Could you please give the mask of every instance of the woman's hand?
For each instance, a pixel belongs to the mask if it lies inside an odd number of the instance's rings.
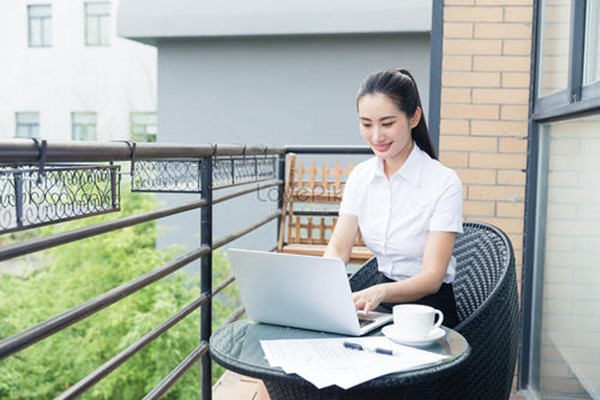
[[[357,310],[362,310],[366,316],[370,311],[377,309],[376,308],[385,300],[386,294],[386,284],[378,284],[354,293],[353,292],[353,296],[354,304]]]

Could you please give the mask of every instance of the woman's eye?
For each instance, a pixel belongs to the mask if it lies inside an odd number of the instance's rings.
[[[367,128],[371,127],[371,124],[366,123],[362,122],[364,123],[361,123],[363,127]]]
[[[395,123],[393,122],[389,122],[387,123],[383,123],[382,126],[386,128],[392,127],[391,126]]]

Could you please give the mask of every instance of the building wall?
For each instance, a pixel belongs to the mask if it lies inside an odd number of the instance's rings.
[[[402,66],[413,71],[419,84],[426,113],[429,94],[429,34],[321,35],[271,36],[226,38],[192,38],[180,40],[159,40],[158,97],[159,142],[188,143],[230,143],[260,145],[363,145],[359,132],[355,99],[359,84],[366,74],[375,70]],[[244,198],[219,206],[215,211],[214,237],[219,237],[242,228],[273,212],[276,202],[264,201],[265,195],[260,200]],[[196,229],[184,228],[187,216],[167,218],[164,223],[168,232],[161,239],[160,244],[179,243],[191,248],[197,245],[199,234]],[[234,245],[252,248],[271,248],[276,242],[276,223],[242,239]],[[184,201],[184,196],[166,196],[168,201]]]
[[[456,170],[464,184],[464,212],[466,220],[489,222],[499,227],[509,235],[515,250],[519,280],[521,275],[528,120],[532,18],[532,0],[445,0],[440,133],[441,160]]]
[[[89,111],[96,112],[98,119],[97,132],[98,140],[129,139],[130,112],[152,112],[156,110],[156,48],[117,37],[114,23],[118,2],[111,1],[110,47],[87,47],[84,40],[84,2],[68,0],[36,1],[4,0],[0,6],[0,46],[3,60],[0,64],[0,138],[15,137],[15,113],[26,111],[40,112],[40,136],[46,139],[65,140],[71,139],[71,112]],[[28,47],[28,17],[27,8],[28,4],[50,4],[52,8],[52,47]]]
[[[363,144],[358,129],[355,98],[359,84],[366,74],[375,70],[402,66],[411,70],[420,84],[423,103],[428,105],[429,81],[429,37],[425,33],[417,35],[365,35],[291,36],[195,39],[162,42],[158,43],[160,80],[158,85],[160,141],[186,143],[238,143],[280,145],[287,144]]]
[[[287,35],[395,33],[422,33],[431,31],[431,14],[432,0],[371,0],[367,2],[362,0],[330,0],[325,2],[321,0],[288,1],[256,0],[200,1],[194,0],[121,0],[119,23],[119,31],[121,35],[138,40],[155,43],[157,39],[173,38],[226,37]]]

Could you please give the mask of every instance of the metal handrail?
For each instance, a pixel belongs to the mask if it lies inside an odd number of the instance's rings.
[[[60,163],[77,163],[131,161],[133,170],[136,160],[201,158],[201,200],[144,213],[6,246],[0,249],[0,261],[6,260],[146,222],[198,209],[202,211],[201,243],[199,247],[153,270],[32,327],[26,329],[0,341],[0,359],[20,351],[90,316],[153,283],[168,276],[194,261],[201,259],[201,296],[127,347],[60,395],[60,399],[74,398],[82,394],[139,351],[194,311],[201,307],[201,317],[200,344],[144,398],[150,399],[160,398],[195,363],[201,360],[202,372],[202,394],[204,400],[211,400],[211,362],[208,353],[212,319],[212,297],[235,281],[233,277],[227,278],[216,287],[212,288],[212,252],[217,249],[281,217],[282,197],[277,200],[278,209],[254,223],[218,239],[212,240],[212,205],[273,186],[282,187],[285,169],[285,154],[292,152],[303,154],[369,154],[370,150],[363,146],[293,146],[199,145],[182,145],[147,143],[134,143],[126,141],[104,143],[44,141],[42,146],[39,140],[10,140],[0,142],[0,164],[9,165],[39,164],[41,175],[45,162]],[[216,157],[278,155],[277,179],[230,185],[243,188],[213,198],[212,173],[212,160]],[[245,309],[239,308],[226,319],[226,323],[233,321],[243,315]]]
[[[281,146],[265,146],[255,145],[251,146],[226,144],[210,145],[212,144],[186,145],[155,143],[134,143],[126,141],[97,142],[48,141],[45,152],[46,162],[94,162],[125,161],[133,159],[174,158],[195,158],[221,156],[233,156],[279,154],[284,154],[286,150]],[[33,163],[39,162],[40,154],[40,147],[38,142],[24,139],[0,140],[0,159],[4,163],[20,162]]]
[[[144,400],[149,400],[160,399],[168,390],[171,387],[176,383],[178,379],[182,377],[197,361],[201,359],[203,355],[208,354],[209,346],[207,342],[204,341],[195,349],[174,369],[150,392],[144,397]]]
[[[169,275],[210,252],[211,248],[201,247],[186,254],[171,262],[117,287],[78,306],[72,308],[45,321],[6,338],[0,341],[0,358],[16,353],[45,338],[54,334],[134,293],[143,288]]]
[[[57,397],[56,400],[63,400],[75,398],[87,390],[138,352],[173,326],[193,312],[231,284],[236,279],[232,276],[230,276],[213,289],[211,296],[204,294],[157,327],[146,334],[141,338],[116,355],[108,361]],[[243,308],[235,311],[232,315],[237,319],[243,312]]]
[[[76,229],[66,232],[59,233],[40,238],[36,238],[11,245],[6,246],[0,250],[0,261],[7,260],[83,239],[110,232],[127,227],[197,209],[206,206],[207,201],[199,201],[177,206],[171,207],[101,223],[88,227]],[[274,180],[259,184],[254,187],[237,191],[218,197],[214,198],[212,204],[217,204],[250,193],[270,187],[280,185],[284,182],[280,180]]]
[[[138,352],[173,326],[204,304],[209,301],[210,297],[204,294],[173,316],[116,355],[108,361],[64,392],[54,400],[63,400],[75,398],[83,393]]]

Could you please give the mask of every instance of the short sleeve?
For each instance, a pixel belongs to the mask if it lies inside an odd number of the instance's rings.
[[[359,181],[360,181],[358,169],[354,168],[348,177],[347,181],[346,181],[340,206],[339,211],[339,215],[346,214],[351,215],[358,216],[359,206],[358,208],[359,200]]]
[[[453,172],[449,177],[444,189],[436,202],[432,216],[429,222],[429,231],[441,231],[463,233],[463,218],[462,214],[463,204],[463,191],[462,184],[457,175]]]

